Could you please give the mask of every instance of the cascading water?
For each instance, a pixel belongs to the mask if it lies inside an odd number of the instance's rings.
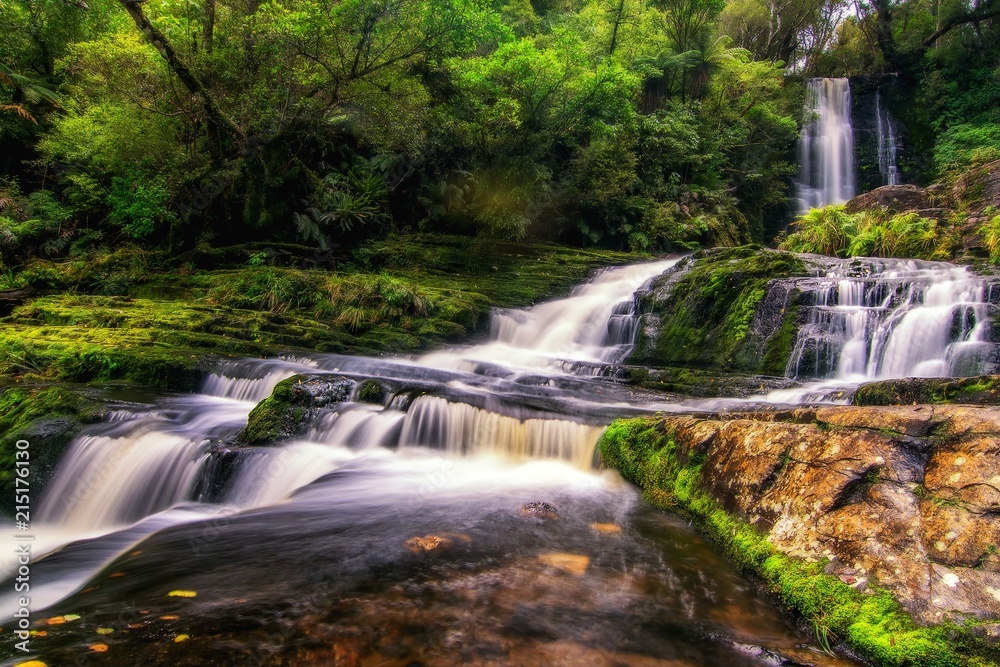
[[[851,121],[851,95],[849,81],[845,78],[810,79],[807,83],[806,104],[805,108],[807,120],[803,127],[798,146],[800,173],[795,187],[801,213],[813,208],[845,202],[856,195],[855,154],[853,131]]]
[[[876,121],[878,166],[883,185],[897,185],[901,183],[901,178],[898,163],[898,152],[899,146],[898,133],[895,119],[891,116],[882,96],[880,89],[876,93]]]
[[[800,330],[786,373],[794,377],[833,378],[848,381],[910,377],[966,376],[987,371],[994,347],[990,341],[989,288],[986,282],[963,267],[906,260],[853,260],[834,265],[823,277],[800,282],[798,288],[812,296],[813,305],[809,307],[807,324]]]

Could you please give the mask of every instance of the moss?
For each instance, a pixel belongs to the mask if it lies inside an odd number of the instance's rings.
[[[911,378],[881,381],[863,384],[855,391],[854,400],[855,405],[872,406],[924,404],[937,403],[958,403],[987,405],[1000,403],[1000,376],[981,376],[964,378]]]
[[[384,404],[387,393],[386,389],[378,382],[374,380],[366,380],[357,387],[356,394],[356,401],[375,404]]]
[[[695,456],[686,461],[662,423],[654,418],[617,420],[605,432],[598,445],[603,461],[644,490],[644,497],[653,504],[691,517],[721,546],[731,559],[746,571],[755,575],[791,610],[813,625],[820,636],[843,639],[875,664],[896,667],[945,667],[986,664],[994,656],[965,629],[953,626],[919,627],[888,593],[873,587],[864,593],[823,572],[823,563],[811,563],[783,554],[770,543],[764,535],[740,519],[728,513],[700,487],[701,465]]]
[[[297,374],[278,383],[270,396],[259,403],[249,414],[247,426],[238,434],[237,439],[240,443],[252,446],[267,446],[296,434],[299,430],[307,412],[307,396],[300,386],[306,377]]]
[[[660,325],[656,340],[641,342],[632,361],[660,366],[686,367],[722,371],[782,374],[794,341],[795,319],[787,313],[776,332],[753,332],[754,322],[764,303],[772,280],[806,274],[806,269],[801,260],[788,253],[764,251],[754,245],[702,253],[701,257],[665,291],[656,290],[646,299],[645,308],[659,317]]]
[[[11,387],[0,393],[0,511],[12,514],[14,505],[16,441],[23,439],[29,442],[30,472],[29,479],[31,500],[36,504],[41,490],[51,477],[60,458],[71,441],[85,425],[100,420],[103,404],[70,387]]]
[[[795,302],[798,293],[794,293],[789,296],[789,305],[784,311],[781,324],[777,332],[771,337],[766,346],[760,365],[759,372],[769,375],[784,375],[794,348],[798,333],[799,319],[801,306]]]

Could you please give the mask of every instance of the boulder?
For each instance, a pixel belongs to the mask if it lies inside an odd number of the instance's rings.
[[[940,217],[944,210],[935,206],[935,198],[923,188],[913,185],[890,185],[877,188],[856,197],[847,202],[844,209],[849,213],[855,213],[865,210],[871,210],[884,207],[893,212],[919,211],[928,217],[937,212],[934,217]]]

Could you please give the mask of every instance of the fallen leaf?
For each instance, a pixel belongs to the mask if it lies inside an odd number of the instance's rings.
[[[132,556],[136,556],[139,555],[144,552],[141,550],[135,550],[128,555]]]
[[[41,630],[32,630],[28,632],[30,636],[36,636],[43,637],[47,636],[47,631]]]
[[[176,615],[164,615],[160,617],[160,620],[169,621],[179,620],[180,617]]]
[[[78,620],[80,616],[76,614],[67,614],[62,617],[65,619],[66,623],[67,622]]]
[[[175,643],[179,643],[185,641],[189,639],[189,635],[185,634],[180,634],[175,637],[174,641]]]
[[[118,578],[126,576],[126,572],[116,572],[109,575],[109,578]]]
[[[621,534],[621,529],[618,525],[611,523],[594,523],[589,526],[594,530],[603,534]]]
[[[24,662],[18,663],[13,667],[48,667],[46,663],[36,660],[33,660]]]
[[[546,553],[538,556],[539,560],[543,563],[552,567],[577,576],[583,575],[586,571],[589,565],[589,557],[585,556],[565,553]]]
[[[106,635],[111,634],[115,631],[111,628],[110,628],[101,627],[96,630],[97,634],[102,635]]]
[[[108,645],[101,643],[97,643],[89,646],[91,651],[99,653],[103,653],[108,651]]]
[[[166,595],[169,597],[174,597],[193,598],[197,596],[197,592],[189,590],[173,590]]]
[[[51,617],[44,622],[49,625],[59,625],[64,624],[67,622],[65,617],[61,616]]]

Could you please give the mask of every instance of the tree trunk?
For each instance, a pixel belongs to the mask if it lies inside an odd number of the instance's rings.
[[[135,0],[119,0],[149,42],[154,46],[187,89],[193,94],[199,97],[209,125],[210,144],[216,149],[220,148],[217,142],[224,137],[238,143],[246,142],[246,135],[217,105],[198,77],[194,73],[180,58],[164,34],[151,23],[144,13],[140,3]]]
[[[203,48],[208,55],[212,55],[213,47],[216,5],[216,0],[206,0],[205,5],[205,22],[203,32]]]

